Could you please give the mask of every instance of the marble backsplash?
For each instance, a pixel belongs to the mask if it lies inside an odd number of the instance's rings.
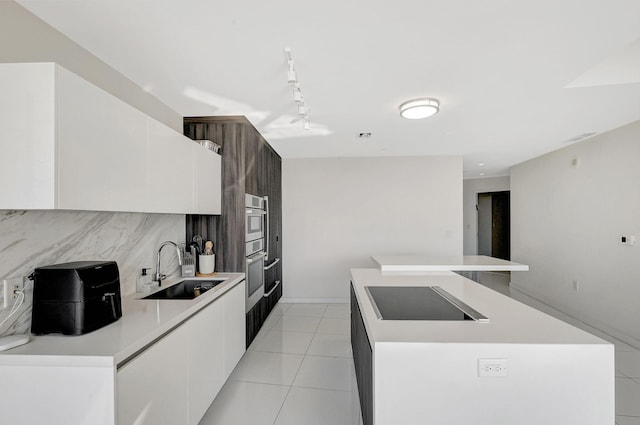
[[[122,295],[135,293],[135,284],[141,268],[151,268],[155,271],[156,253],[161,243],[166,240],[182,242],[185,236],[185,215],[70,211],[18,211],[0,210],[0,279],[22,277],[26,284],[28,275],[37,267],[74,261],[95,260],[112,260],[117,262],[119,268]],[[31,319],[32,283],[28,283],[25,302],[9,321],[0,328],[0,336],[29,332]],[[167,247],[162,252],[162,270],[169,275],[180,273],[175,251]],[[8,315],[10,308],[3,309],[0,303],[0,323]]]

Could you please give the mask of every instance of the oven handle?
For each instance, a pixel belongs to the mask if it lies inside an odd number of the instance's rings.
[[[280,258],[276,258],[273,262],[266,266],[264,266],[264,270],[266,271],[269,270],[277,264],[280,260]]]
[[[266,256],[266,253],[264,252],[260,252],[258,253],[246,258],[246,260],[248,264],[252,263]]]
[[[267,293],[262,296],[266,298],[268,297],[274,292],[276,288],[280,285],[281,281],[280,280],[276,280],[275,283],[274,287]]]

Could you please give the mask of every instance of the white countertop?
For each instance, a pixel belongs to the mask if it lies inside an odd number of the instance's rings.
[[[487,256],[479,255],[452,256],[422,255],[413,255],[411,256],[372,256],[372,258],[379,266],[381,271],[385,273],[414,273],[440,271],[528,271],[530,266],[514,262]]]
[[[90,333],[78,336],[66,336],[58,334],[31,336],[31,343],[0,353],[0,365],[82,366],[109,367],[116,366],[181,323],[245,279],[243,273],[216,273],[214,279],[226,278],[226,280],[193,300],[148,300],[140,299],[150,294],[132,294],[122,298],[122,317],[117,321]],[[160,290],[185,279],[177,277],[166,278]],[[189,279],[210,280],[212,278],[187,278]]]
[[[378,269],[351,269],[352,280],[367,332],[372,346],[381,343],[489,343],[526,344],[609,344],[609,343],[557,319],[452,272],[446,272],[428,275],[398,276],[382,274]],[[395,321],[378,319],[371,302],[365,290],[365,286],[439,286],[490,319],[488,323],[469,321]]]

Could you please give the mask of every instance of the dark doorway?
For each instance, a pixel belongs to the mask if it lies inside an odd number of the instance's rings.
[[[478,218],[478,255],[486,255],[507,260],[510,260],[510,191],[500,191],[502,192],[479,193],[477,206]]]

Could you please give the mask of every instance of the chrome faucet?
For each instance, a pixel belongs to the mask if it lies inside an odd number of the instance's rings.
[[[161,274],[161,269],[160,264],[162,262],[160,261],[162,248],[168,245],[171,245],[175,247],[178,259],[178,264],[182,266],[182,257],[181,252],[179,246],[175,242],[171,241],[164,241],[160,246],[157,253],[156,274],[155,272],[154,279],[161,285],[162,280],[167,277],[165,274]]]

